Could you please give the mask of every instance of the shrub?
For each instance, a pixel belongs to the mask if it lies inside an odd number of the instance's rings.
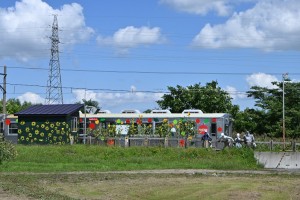
[[[12,159],[16,157],[17,156],[17,152],[14,145],[10,142],[3,140],[4,141],[0,141],[0,165],[5,161],[11,160]]]

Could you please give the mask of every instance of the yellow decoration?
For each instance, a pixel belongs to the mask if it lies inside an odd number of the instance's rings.
[[[99,120],[97,120],[96,119],[95,124],[99,124]]]

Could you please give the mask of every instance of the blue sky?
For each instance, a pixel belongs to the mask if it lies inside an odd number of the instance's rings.
[[[14,98],[35,103],[43,103],[46,96],[51,44],[50,39],[54,13],[58,18],[60,45],[60,61],[64,103],[74,103],[84,98],[98,101],[103,109],[119,112],[124,109],[137,109],[142,110],[158,108],[156,102],[167,90],[168,86],[187,86],[199,83],[203,85],[214,80],[218,81],[220,87],[229,92],[233,99],[233,103],[239,105],[241,109],[253,106],[253,100],[246,97],[245,92],[255,85],[272,87],[271,82],[282,80],[282,73],[289,73],[289,78],[295,81],[299,81],[300,19],[300,1],[296,0],[156,0],[149,1],[133,0],[122,1],[118,0],[85,1],[55,0],[43,1],[39,0],[21,0],[17,1],[0,1],[0,66],[7,65],[7,98]]]

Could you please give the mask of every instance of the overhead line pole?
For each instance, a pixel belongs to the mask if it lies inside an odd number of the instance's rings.
[[[3,95],[2,104],[3,102],[2,111],[4,116],[3,119],[3,126],[4,136],[7,130],[7,127],[5,122],[6,118],[7,111],[6,110],[6,92],[7,94],[6,89],[6,78],[7,74],[6,67],[4,64],[4,69],[3,73],[0,73],[0,75],[3,75],[3,86],[0,86],[2,91],[3,91]]]

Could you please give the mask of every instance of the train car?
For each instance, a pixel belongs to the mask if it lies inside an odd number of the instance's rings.
[[[232,119],[229,113],[204,113],[200,110],[185,110],[181,113],[172,113],[168,110],[152,110],[151,113],[142,113],[137,110],[124,110],[119,113],[112,113],[108,110],[102,110],[94,114],[87,113],[85,114],[80,112],[79,129],[79,136],[86,136],[91,133],[94,133],[100,130],[106,130],[109,128],[114,133],[123,136],[133,136],[147,134],[149,136],[165,136],[163,132],[170,132],[168,136],[172,137],[183,136],[182,126],[179,127],[180,123],[185,124],[190,123],[193,127],[189,130],[185,131],[186,133],[200,138],[205,132],[209,133],[213,140],[215,140],[220,137],[221,133],[224,133],[225,135],[232,136]],[[13,115],[0,115],[0,129],[3,136],[14,143],[17,143],[18,135],[18,117]],[[130,132],[133,125],[135,128],[134,133]],[[167,125],[167,129],[163,129],[160,127]]]
[[[137,110],[124,110],[120,113],[112,113],[109,111],[105,111],[100,113],[92,114],[88,114],[80,113],[80,133],[82,134],[87,133],[87,130],[95,130],[104,129],[112,126],[115,128],[115,132],[119,132],[119,134],[124,135],[129,135],[129,130],[131,126],[135,126],[140,125],[140,127],[145,126],[151,127],[151,131],[148,134],[153,136],[158,135],[158,128],[162,125],[167,123],[169,126],[168,132],[174,133],[181,134],[179,124],[185,124],[189,123],[193,124],[191,132],[197,137],[201,137],[207,131],[213,139],[217,139],[223,133],[228,136],[232,136],[232,120],[230,114],[226,113],[204,113],[200,110],[185,110],[181,113],[172,113],[168,110],[152,110],[151,113],[142,113]],[[142,130],[141,128],[137,128],[137,135],[141,134]],[[176,136],[173,134],[169,136]]]

